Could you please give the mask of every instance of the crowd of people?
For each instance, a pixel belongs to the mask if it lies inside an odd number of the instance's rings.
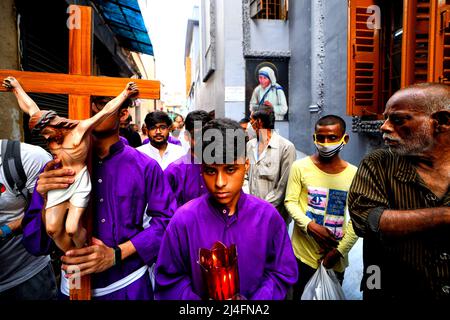
[[[201,110],[191,111],[184,119],[180,114],[172,120],[166,112],[155,111],[146,115],[141,137],[130,125],[127,102],[123,102],[114,113],[92,129],[91,204],[93,222],[92,241],[81,246],[73,245],[61,250],[46,227],[49,219],[45,212],[50,191],[69,188],[77,178],[76,173],[34,146],[22,143],[22,160],[27,176],[28,200],[17,197],[15,187],[8,184],[4,171],[0,170],[1,195],[0,212],[0,299],[68,299],[70,283],[75,276],[92,275],[92,298],[102,300],[192,300],[211,299],[208,281],[199,263],[199,249],[211,249],[219,242],[228,248],[235,247],[238,253],[239,299],[258,300],[300,299],[308,282],[320,266],[333,270],[341,284],[348,264],[348,253],[360,236],[364,239],[363,257],[364,269],[361,285],[364,299],[398,300],[407,299],[449,299],[450,292],[450,88],[436,83],[406,87],[394,94],[386,105],[384,123],[380,129],[387,146],[366,156],[358,167],[340,158],[340,152],[350,140],[344,119],[336,115],[324,115],[316,122],[311,140],[316,149],[315,153],[298,160],[295,145],[275,131],[275,123],[286,111],[268,103],[252,104],[250,117],[239,122],[225,118],[214,119],[209,112]],[[35,125],[51,128],[47,140],[58,144],[59,124],[39,119]],[[61,278],[56,282],[49,255],[57,253],[61,261]],[[93,116],[105,109],[109,99],[102,98],[92,101]],[[21,105],[32,101],[23,91],[18,98]],[[10,89],[18,89],[5,80],[3,85]],[[290,223],[294,225],[292,235],[288,233]],[[2,164],[6,150],[2,149]]]

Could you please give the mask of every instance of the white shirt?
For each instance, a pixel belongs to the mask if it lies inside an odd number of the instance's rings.
[[[165,170],[169,164],[177,160],[186,154],[185,153],[182,147],[171,143],[167,143],[167,147],[162,157],[161,158],[159,150],[151,145],[151,143],[149,143],[136,148],[136,149],[145,154],[149,156],[153,159],[156,160],[162,169]]]

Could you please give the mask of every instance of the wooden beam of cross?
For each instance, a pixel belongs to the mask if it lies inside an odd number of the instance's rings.
[[[129,81],[135,81],[139,87],[139,93],[138,98],[156,100],[160,98],[160,82],[147,80],[122,78],[100,77],[91,76],[92,65],[93,29],[92,8],[88,6],[75,6],[73,11],[79,13],[80,23],[69,29],[69,74],[61,74],[37,72],[27,72],[12,70],[0,70],[0,80],[12,75],[19,81],[26,92],[58,94],[69,94],[69,118],[82,120],[90,117],[91,105],[90,96],[117,96]],[[90,276],[81,277],[81,284],[79,289],[70,289],[70,300],[91,300]],[[86,215],[87,228],[90,242],[92,227],[92,212],[88,208]],[[5,91],[4,87],[0,87],[0,91]],[[88,168],[90,163],[88,158]]]

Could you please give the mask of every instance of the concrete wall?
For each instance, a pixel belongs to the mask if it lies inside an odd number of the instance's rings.
[[[226,58],[224,62],[225,66],[225,87],[240,87],[245,88],[245,62],[243,54],[243,39],[242,16],[242,0],[227,0],[225,1],[224,13],[226,18],[224,43],[225,47],[225,56]],[[243,96],[243,101],[231,101],[225,102],[224,116],[232,119],[238,121],[245,116],[245,96]]]
[[[16,15],[14,4],[14,0],[1,0],[0,5],[0,69],[19,69],[18,52],[18,39]],[[2,93],[0,95],[0,138],[2,139],[9,138],[7,139],[23,140],[22,125],[22,113],[19,108],[15,96],[11,93]]]
[[[254,19],[250,19],[251,44],[251,50],[256,51],[289,51],[289,25],[288,21],[278,20]]]
[[[215,70],[204,83],[202,76],[203,72],[200,73],[200,77],[195,95],[195,109],[201,109],[207,111],[216,110],[216,117],[224,117],[224,111],[224,45],[223,41],[224,37],[224,0],[210,0],[211,6],[214,7],[214,14],[210,19],[215,30],[212,36],[214,37],[215,45]],[[202,26],[205,7],[202,0],[200,9],[201,11],[199,24],[200,34],[200,43],[205,40],[202,34],[205,30]],[[200,45],[200,61],[205,61],[201,58],[205,56],[204,45]],[[204,68],[203,64],[200,68]]]
[[[315,7],[314,12],[320,12],[321,16],[311,18],[311,1],[303,0],[301,1],[291,1],[289,14],[290,28],[290,47],[291,51],[290,72],[290,115],[290,138],[298,149],[308,154],[315,152],[312,136],[315,122],[320,116],[328,114],[336,114],[344,118],[347,124],[347,132],[350,136],[350,142],[342,152],[343,158],[357,166],[364,155],[379,145],[379,140],[364,134],[351,133],[351,117],[346,114],[347,58],[347,1],[337,0],[314,0],[321,5],[318,11]],[[317,52],[312,52],[312,43],[318,39],[312,39],[311,31],[318,27],[323,37],[323,45],[320,49],[320,68],[317,68]],[[313,100],[319,99],[323,104],[321,112],[312,113],[309,110],[309,106],[318,102]],[[318,88],[316,81],[318,77],[323,86]],[[311,65],[313,60],[316,65]]]

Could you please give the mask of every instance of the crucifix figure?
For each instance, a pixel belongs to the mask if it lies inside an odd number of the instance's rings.
[[[86,164],[86,159],[90,145],[90,134],[93,128],[119,109],[123,102],[127,99],[138,93],[138,86],[130,81],[119,95],[106,104],[104,108],[91,118],[84,120],[72,120],[60,117],[53,111],[41,111],[34,101],[25,92],[18,81],[13,77],[7,77],[3,82],[4,87],[13,91],[17,98],[20,108],[30,116],[29,127],[32,134],[41,134],[47,141],[50,151],[55,158],[59,159],[63,167],[73,169],[75,173],[74,183],[67,189],[50,190],[48,194],[45,213],[43,219],[45,223],[47,232],[61,250],[65,252],[75,247],[80,248],[86,244],[87,237],[86,230],[82,225],[80,219],[88,204],[91,184]]]
[[[0,80],[10,76],[15,77],[27,93],[65,94],[69,95],[68,118],[80,120],[89,118],[91,109],[91,95],[113,97],[120,93],[128,82],[133,81],[140,89],[137,98],[148,99],[160,99],[160,82],[152,80],[133,79],[106,77],[96,77],[91,75],[92,67],[93,31],[93,23],[92,8],[88,6],[77,6],[76,10],[79,14],[79,23],[74,27],[69,29],[69,74],[64,74],[10,70],[0,70]],[[70,300],[91,300],[90,275],[81,277],[81,287],[70,289]],[[89,207],[85,214],[88,237],[89,242],[92,223]],[[0,86],[0,91],[7,91],[4,87]]]

